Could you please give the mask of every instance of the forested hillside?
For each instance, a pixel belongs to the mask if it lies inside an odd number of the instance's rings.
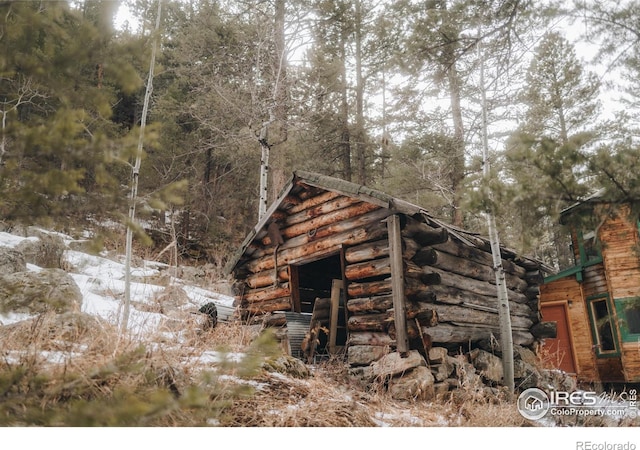
[[[39,222],[62,229],[72,225],[126,223],[150,59],[154,41],[158,44],[140,168],[136,232],[143,223],[149,234],[136,233],[136,243],[156,242],[155,255],[177,240],[181,257],[222,266],[258,218],[262,161],[269,156],[265,187],[269,204],[294,169],[310,170],[365,184],[420,205],[447,222],[484,233],[486,210],[494,212],[503,243],[560,268],[570,251],[557,222],[559,211],[598,189],[613,201],[638,200],[638,121],[640,6],[637,0],[623,2],[498,0],[354,1],[298,0],[245,1],[183,0],[75,0],[0,2],[0,214],[5,224]],[[126,6],[132,17],[127,26],[116,26],[115,16]],[[489,149],[492,173],[483,176],[482,145]],[[158,2],[162,2],[161,17],[155,32]]]

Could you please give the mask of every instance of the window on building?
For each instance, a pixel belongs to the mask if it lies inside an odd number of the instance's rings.
[[[601,256],[599,240],[597,238],[597,234],[595,230],[590,230],[581,232],[582,240],[581,244],[582,248],[581,254],[582,264],[586,263],[601,260]]]
[[[608,306],[607,297],[600,297],[589,300],[589,311],[591,319],[593,335],[594,336],[596,356],[612,356],[617,354],[618,350],[616,345],[613,319]]]
[[[616,299],[616,310],[618,314],[622,339],[627,342],[637,342],[640,338],[640,297],[631,297],[633,298]]]
[[[598,228],[602,224],[598,214],[592,210],[588,210],[575,216],[565,218],[565,223],[572,231],[573,254],[575,258],[575,266],[583,266],[598,263],[602,261],[601,244],[598,233]]]

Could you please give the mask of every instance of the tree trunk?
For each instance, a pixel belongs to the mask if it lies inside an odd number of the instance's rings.
[[[270,133],[269,147],[271,151],[272,162],[270,167],[271,175],[271,201],[275,200],[286,182],[287,176],[285,172],[286,150],[285,144],[288,138],[288,106],[287,59],[285,35],[285,0],[275,0],[274,40],[275,48],[274,60],[273,117],[273,128]]]
[[[157,45],[159,37],[158,33],[160,26],[162,0],[158,0],[158,7],[155,28],[156,38],[153,40],[150,64],[144,100],[136,157],[132,172],[129,212],[126,235],[125,252],[125,289],[124,296],[123,315],[121,325],[121,333],[126,332],[130,313],[131,293],[131,267],[132,253],[133,227],[136,220],[136,207],[139,177],[141,163],[143,150],[144,136],[149,106],[153,85],[154,69],[157,49]]]
[[[515,388],[514,373],[513,335],[509,302],[507,281],[502,262],[499,239],[493,210],[488,210],[487,214],[488,228],[495,274],[495,281],[497,288],[499,324],[501,347],[503,351],[502,359],[504,372],[503,379],[509,391],[513,393]],[[488,107],[484,82],[484,61],[480,43],[477,50],[480,57],[480,89],[482,102],[481,107],[483,155],[483,174],[486,182],[491,181],[488,139]]]
[[[452,192],[451,213],[451,219],[453,226],[463,227],[463,216],[461,207],[461,191],[465,173],[465,158],[464,127],[461,103],[461,88],[462,83],[457,68],[456,51],[460,41],[460,36],[456,26],[445,23],[439,30],[443,40],[442,56],[440,62],[446,74],[453,126],[453,146],[450,158],[450,187]],[[447,0],[438,0],[441,10],[447,10]]]
[[[356,155],[358,175],[358,182],[363,185],[366,185],[366,141],[364,125],[364,80],[362,72],[362,9],[361,0],[355,0],[355,45],[356,49],[355,59],[356,81],[356,138],[355,142],[356,148]]]
[[[348,84],[347,78],[346,63],[347,54],[346,53],[346,31],[342,30],[341,35],[340,45],[341,57],[341,107],[340,113],[342,129],[340,143],[342,164],[343,166],[343,178],[348,181],[352,179],[351,156],[350,131],[349,128],[349,115],[348,94],[347,90]]]

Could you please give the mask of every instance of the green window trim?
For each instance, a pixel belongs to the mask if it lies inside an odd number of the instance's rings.
[[[612,312],[613,310],[608,293],[603,293],[587,297],[586,302],[589,318],[591,332],[594,344],[594,350],[597,358],[612,358],[620,356],[620,351],[619,342]],[[610,345],[614,347],[609,350],[602,350],[602,337],[611,339]],[[607,315],[599,318],[605,310]],[[608,329],[604,329],[608,323]],[[602,323],[605,318],[609,319]],[[605,305],[605,309],[601,308]],[[601,322],[600,326],[597,322]],[[600,305],[595,305],[600,302]]]
[[[634,302],[636,308],[640,309],[640,297],[628,297],[626,298],[619,298],[614,301],[616,310],[618,317],[618,321],[621,337],[623,342],[640,342],[640,328],[638,325],[638,312],[634,313],[633,321],[634,320],[633,326],[636,327],[632,333],[629,328],[629,320],[633,318],[628,315],[629,303]]]

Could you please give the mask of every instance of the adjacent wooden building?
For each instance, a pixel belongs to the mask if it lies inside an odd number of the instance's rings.
[[[344,354],[352,367],[367,365],[389,352],[425,351],[432,346],[446,347],[455,352],[468,349],[478,342],[499,339],[499,328],[495,279],[489,241],[481,236],[445,224],[420,207],[364,186],[323,175],[297,171],[264,216],[250,233],[224,269],[236,279],[236,300],[244,320],[286,328],[306,330],[305,340],[289,336],[290,353]],[[507,278],[514,343],[532,347],[539,337],[538,287],[544,274],[540,263],[502,248],[502,261]]]
[[[575,265],[555,275],[547,277],[540,289],[541,311],[544,321],[557,321],[557,336],[553,339],[546,339],[543,348],[558,368],[575,375],[579,381],[601,383],[640,383],[640,265],[638,217],[632,214],[629,205],[612,205],[604,202],[596,195],[563,211],[562,220],[570,229]]]

